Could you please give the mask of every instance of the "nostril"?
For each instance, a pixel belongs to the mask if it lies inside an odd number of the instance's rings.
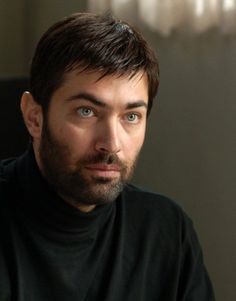
[[[98,149],[103,152],[108,152],[108,150],[106,148],[102,147]]]
[[[96,147],[95,147],[98,152],[107,153],[114,153],[114,154],[119,152],[120,150],[121,149],[117,146],[108,144],[109,145],[103,145],[99,144],[101,145],[96,145]]]
[[[107,161],[107,164],[112,164],[114,160],[112,156],[110,156]]]

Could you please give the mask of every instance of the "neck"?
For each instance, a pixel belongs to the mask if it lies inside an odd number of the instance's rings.
[[[96,205],[86,205],[75,202],[74,200],[67,197],[63,195],[59,194],[60,197],[67,203],[73,207],[81,211],[81,212],[85,212],[86,213],[90,212],[95,209]]]

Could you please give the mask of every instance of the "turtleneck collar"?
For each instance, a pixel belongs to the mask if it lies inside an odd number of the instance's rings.
[[[115,203],[111,203],[95,207],[95,209],[86,213],[79,210],[73,207],[67,203],[57,195],[42,176],[35,159],[33,148],[31,146],[24,155],[17,159],[16,166],[16,171],[17,181],[19,184],[20,193],[23,195],[23,199],[19,205],[29,220],[34,224],[38,224],[40,227],[54,232],[61,233],[60,235],[80,235],[85,236],[88,234],[94,234],[106,223],[110,221],[115,213]]]

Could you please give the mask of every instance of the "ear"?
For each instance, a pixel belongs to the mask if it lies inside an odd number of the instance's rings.
[[[31,93],[27,91],[23,93],[21,100],[21,110],[25,124],[31,136],[36,139],[41,137],[41,134],[43,122],[43,118],[42,109],[41,105],[36,102],[31,94]]]

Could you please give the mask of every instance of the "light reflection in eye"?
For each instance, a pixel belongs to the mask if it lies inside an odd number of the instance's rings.
[[[78,109],[79,114],[83,117],[90,117],[94,115],[93,111],[89,108],[85,107]]]
[[[134,123],[138,122],[139,116],[135,113],[131,113],[127,115],[127,118],[128,122],[133,123]]]

